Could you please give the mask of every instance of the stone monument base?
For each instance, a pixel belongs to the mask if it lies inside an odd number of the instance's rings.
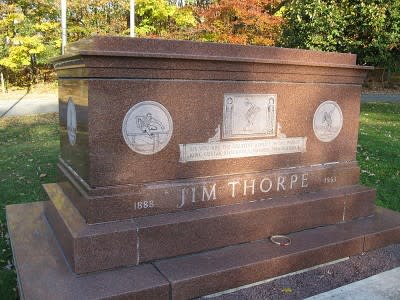
[[[293,244],[286,247],[276,245],[265,239],[182,256],[152,261],[140,265],[78,275],[71,270],[44,216],[45,201],[36,203],[20,204],[7,206],[7,216],[9,232],[14,255],[14,260],[18,276],[18,283],[22,299],[179,299],[187,299],[222,291],[331,261],[400,242],[400,214],[379,207],[373,216],[360,218],[349,222],[315,228],[289,234]]]

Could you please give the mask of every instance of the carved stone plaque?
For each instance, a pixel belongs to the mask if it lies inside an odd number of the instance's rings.
[[[149,155],[159,152],[167,145],[172,135],[173,129],[172,119],[167,109],[159,103],[154,101],[143,101],[133,106],[127,113],[123,121],[122,130],[123,136],[126,143],[132,150],[140,154]]]
[[[276,132],[276,109],[277,95],[273,94],[224,94],[224,113],[223,138],[233,138],[264,137],[275,136]]]
[[[226,141],[206,143],[180,144],[180,162],[184,163],[192,161],[214,160],[223,159],[263,156],[303,152],[306,152],[307,137],[294,137],[292,138],[259,139],[244,140]]]
[[[69,143],[72,145],[75,145],[76,141],[77,122],[76,119],[76,111],[74,103],[72,97],[69,97],[67,105],[67,131]]]
[[[321,103],[317,109],[314,114],[313,123],[313,129],[316,136],[320,141],[325,142],[329,142],[335,139],[339,134],[341,130],[343,123],[343,115],[341,110],[339,106],[336,102],[332,101],[326,101]]]

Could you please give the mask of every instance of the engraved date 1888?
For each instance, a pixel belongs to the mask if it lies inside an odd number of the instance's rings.
[[[153,200],[147,201],[146,199],[145,201],[141,201],[137,202],[134,203],[134,209],[136,210],[140,210],[144,209],[153,208],[155,205]]]

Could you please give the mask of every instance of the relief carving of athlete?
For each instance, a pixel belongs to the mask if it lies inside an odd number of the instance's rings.
[[[332,119],[332,115],[335,109],[335,107],[334,106],[332,110],[328,112],[329,111],[325,111],[323,115],[322,124],[326,124],[327,129],[330,130],[332,126],[333,121]]]
[[[163,130],[165,129],[164,125],[159,121],[157,119],[153,118],[151,113],[148,113],[144,116],[137,116],[136,119],[137,126],[143,133],[147,133],[151,138],[154,134],[153,132],[157,131],[160,127],[162,131]]]
[[[254,120],[257,114],[260,112],[261,108],[253,104],[252,102],[248,101],[246,102],[246,106],[249,106],[245,114],[245,117],[247,121],[247,128],[251,128],[254,124]]]

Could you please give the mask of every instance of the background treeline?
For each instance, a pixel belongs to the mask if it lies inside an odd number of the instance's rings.
[[[350,52],[357,54],[359,63],[380,66],[392,71],[400,69],[400,0],[230,0],[136,0],[135,20],[136,26],[136,35],[142,37],[159,37],[173,39],[183,39],[229,43],[277,46],[329,51]],[[14,85],[29,85],[38,81],[49,81],[55,79],[48,59],[61,53],[60,0],[0,0],[0,71],[8,83]],[[93,35],[129,35],[129,0],[120,1],[112,0],[67,0],[67,8],[68,43]]]

